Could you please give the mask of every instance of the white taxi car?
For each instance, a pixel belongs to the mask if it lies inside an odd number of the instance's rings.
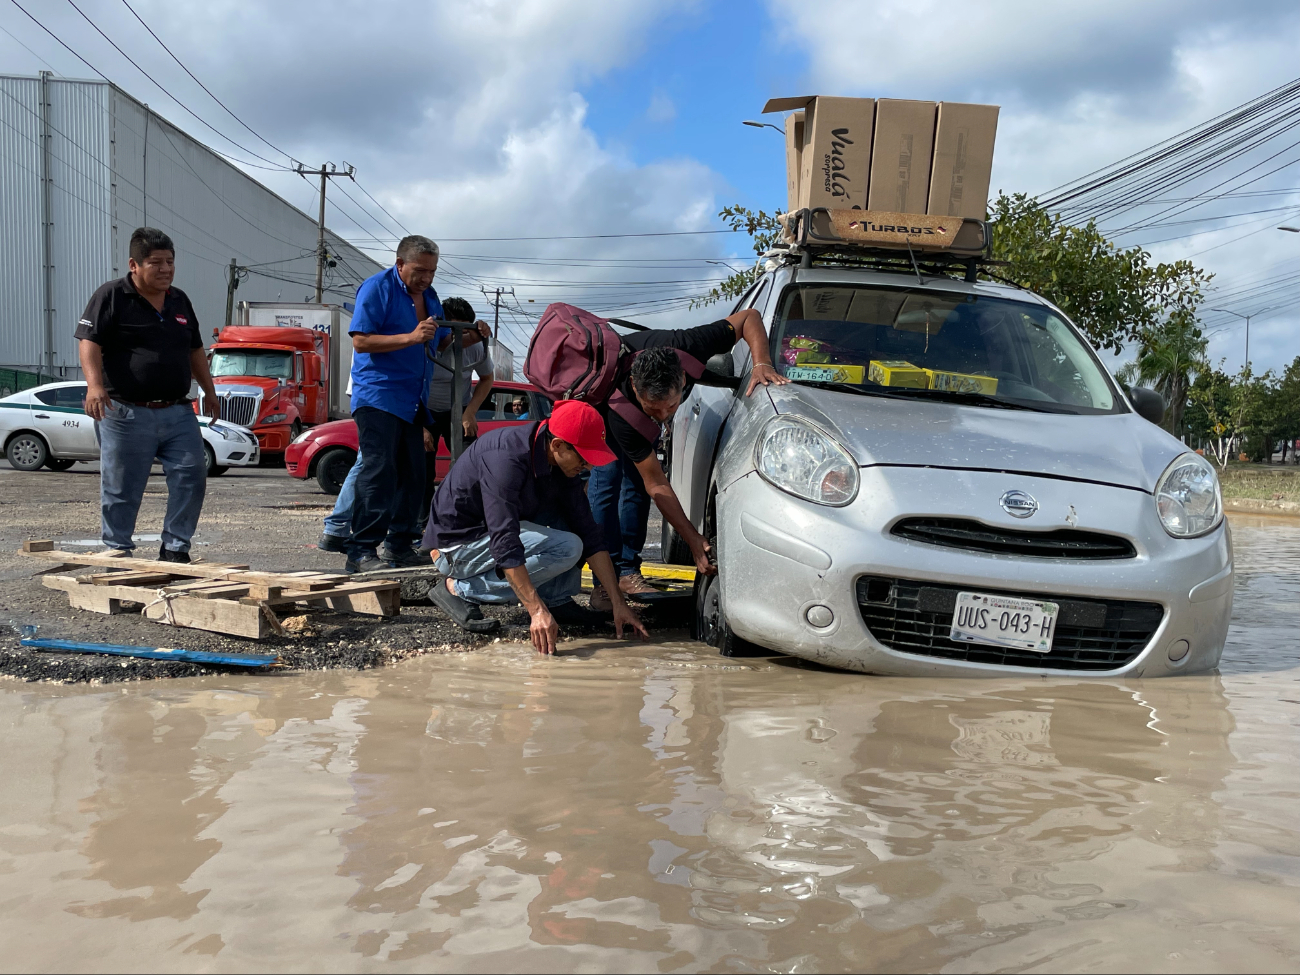
[[[43,467],[56,471],[68,471],[77,461],[94,461],[100,458],[94,422],[84,411],[87,383],[73,381],[45,384],[0,399],[0,441],[9,464],[16,470],[35,471]],[[223,421],[215,421],[199,416],[209,476],[219,476],[232,466],[255,466],[260,460],[257,438],[249,429]]]

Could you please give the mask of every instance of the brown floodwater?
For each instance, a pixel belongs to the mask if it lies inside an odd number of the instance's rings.
[[[690,641],[641,646],[586,640],[547,660],[518,644],[422,658],[383,671],[185,679],[98,688],[0,684],[0,968],[6,971],[1030,971],[1297,971],[1300,967],[1300,521],[1236,518],[1239,579],[1235,621],[1220,675],[1141,681],[887,679],[815,669],[782,659],[728,660]]]

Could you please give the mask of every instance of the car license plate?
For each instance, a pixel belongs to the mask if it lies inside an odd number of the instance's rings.
[[[950,632],[950,640],[1048,653],[1051,649],[1059,605],[1052,602],[968,592],[959,592]]]

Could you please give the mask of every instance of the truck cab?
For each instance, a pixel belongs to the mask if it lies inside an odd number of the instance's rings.
[[[281,453],[306,428],[350,415],[345,394],[346,373],[350,367],[350,348],[345,338],[350,309],[336,305],[239,303],[239,322],[217,332],[209,353],[210,366],[221,407],[221,419],[253,429],[263,453]]]

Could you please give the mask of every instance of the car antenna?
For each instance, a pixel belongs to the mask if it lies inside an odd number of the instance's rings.
[[[923,286],[925,283],[920,271],[911,245],[909,236],[906,240],[909,257],[915,272],[918,279],[918,284]],[[927,333],[927,341],[928,339],[928,331]]]

